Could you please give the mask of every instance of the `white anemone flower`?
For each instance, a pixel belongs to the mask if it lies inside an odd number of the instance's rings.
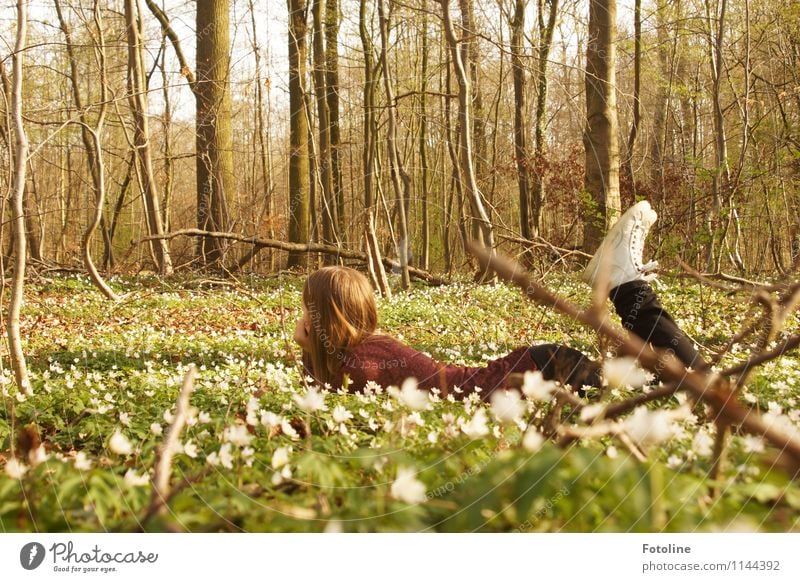
[[[527,430],[524,435],[522,442],[523,448],[529,452],[535,452],[539,450],[543,444],[545,440],[543,436],[535,427],[531,426]]]
[[[468,436],[473,439],[479,438],[488,434],[489,430],[487,423],[486,413],[484,408],[479,408],[475,413],[469,422],[465,423],[461,426],[461,430]]]
[[[21,479],[27,471],[28,467],[17,459],[15,458],[10,458],[6,463],[5,468],[5,472],[10,478],[15,479]]]
[[[416,478],[416,472],[412,469],[404,467],[399,467],[396,480],[392,484],[390,492],[392,497],[405,503],[412,504],[417,504],[425,502],[427,498],[425,485]]]
[[[555,382],[544,379],[541,371],[531,371],[529,370],[524,373],[524,377],[522,391],[528,399],[542,401],[549,401],[556,386]]]
[[[82,471],[86,471],[92,468],[92,461],[89,459],[84,451],[79,451],[75,456],[74,461],[74,465],[77,470]]]
[[[271,463],[273,469],[279,469],[289,463],[289,454],[291,450],[289,447],[280,447],[274,451],[272,458]]]
[[[349,411],[342,405],[337,405],[334,409],[332,413],[333,420],[337,423],[342,423],[347,421],[353,418],[353,414]]]
[[[510,390],[498,390],[492,393],[491,398],[491,408],[492,412],[499,422],[510,423],[517,421],[526,410],[526,406],[517,390],[512,389]]]
[[[116,431],[109,440],[109,449],[113,452],[120,455],[130,455],[133,451],[133,447],[128,438],[118,431]]]
[[[303,411],[311,413],[322,410],[326,410],[326,406],[324,402],[325,398],[324,394],[314,387],[309,387],[305,395],[302,397],[295,395],[294,400]]]
[[[130,487],[146,486],[150,482],[150,478],[148,474],[140,475],[132,469],[128,469],[124,476],[124,482]]]
[[[603,376],[611,387],[618,388],[629,387],[636,388],[640,387],[646,383],[651,377],[649,373],[638,366],[635,358],[628,356],[603,361]]]
[[[426,409],[430,401],[429,397],[427,392],[418,388],[418,380],[414,377],[409,377],[404,380],[400,389],[396,387],[391,386],[387,391],[391,394],[402,404],[414,411],[418,411]]]

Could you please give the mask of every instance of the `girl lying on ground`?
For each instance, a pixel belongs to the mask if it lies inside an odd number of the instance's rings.
[[[370,380],[384,387],[401,385],[406,378],[415,376],[421,389],[438,388],[442,397],[451,393],[462,399],[480,387],[480,399],[488,400],[493,391],[507,386],[509,374],[539,369],[546,380],[555,379],[572,386],[582,394],[582,386],[600,386],[600,366],[582,353],[565,345],[547,344],[520,347],[505,356],[489,361],[486,366],[473,367],[439,363],[430,357],[377,330],[378,319],[372,286],[364,275],[350,268],[333,266],[320,269],[307,277],[302,294],[303,316],[297,323],[293,339],[303,348],[303,361],[306,373],[322,384],[327,383],[335,390],[341,388],[346,375],[348,391],[361,391]],[[704,366],[694,347],[660,304],[648,281],[653,279],[657,262],[641,263],[644,240],[657,216],[645,200],[630,208],[611,229],[582,275],[588,283],[594,284],[601,268],[607,271],[611,299],[625,327],[656,347],[669,349],[687,366]]]

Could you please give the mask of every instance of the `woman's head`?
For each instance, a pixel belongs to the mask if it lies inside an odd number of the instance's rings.
[[[373,290],[367,278],[359,272],[348,267],[330,266],[315,271],[306,279],[302,294],[304,315],[297,327],[295,338],[310,355],[314,373],[318,380],[328,382],[335,378],[347,350],[358,344],[374,332],[377,326],[377,312]]]

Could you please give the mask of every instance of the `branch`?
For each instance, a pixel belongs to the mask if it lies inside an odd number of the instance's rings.
[[[722,376],[688,369],[673,355],[667,351],[654,349],[650,344],[601,318],[591,311],[583,311],[570,302],[553,294],[531,281],[521,266],[504,256],[491,254],[471,240],[466,247],[485,267],[492,268],[500,277],[519,286],[527,297],[540,304],[551,307],[564,314],[591,327],[599,334],[615,341],[620,353],[637,358],[644,367],[689,393],[710,406],[718,417],[730,424],[740,425],[743,430],[762,437],[789,456],[793,466],[792,477],[800,476],[800,438],[764,421],[758,412],[744,407],[737,401],[727,381]]]
[[[207,231],[199,229],[183,229],[159,235],[150,235],[131,242],[131,246],[158,239],[170,240],[180,236],[186,236],[219,238],[252,244],[258,247],[267,247],[292,252],[321,253],[337,255],[337,257],[367,261],[368,257],[366,253],[337,246],[318,243],[294,243],[243,235],[232,233]],[[434,285],[447,285],[447,281],[424,270],[409,266],[409,273],[413,276]],[[397,269],[401,268],[400,262],[395,260],[383,257],[382,261],[387,268]]]

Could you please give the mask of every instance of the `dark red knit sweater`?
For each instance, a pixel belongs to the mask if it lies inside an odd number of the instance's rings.
[[[459,366],[452,364],[443,364],[387,335],[374,334],[350,350],[344,358],[338,379],[331,383],[332,389],[340,389],[344,375],[349,377],[348,391],[361,392],[368,381],[373,381],[384,387],[401,385],[406,378],[414,376],[422,389],[439,388],[441,397],[451,394],[460,399],[475,391],[476,386],[481,388],[480,397],[485,400],[494,390],[505,386],[508,375],[515,372],[519,373],[537,368],[526,347],[517,348],[506,356],[489,361],[486,366]],[[303,361],[307,374],[314,376],[308,354],[304,352]],[[460,388],[460,392],[453,389]]]

